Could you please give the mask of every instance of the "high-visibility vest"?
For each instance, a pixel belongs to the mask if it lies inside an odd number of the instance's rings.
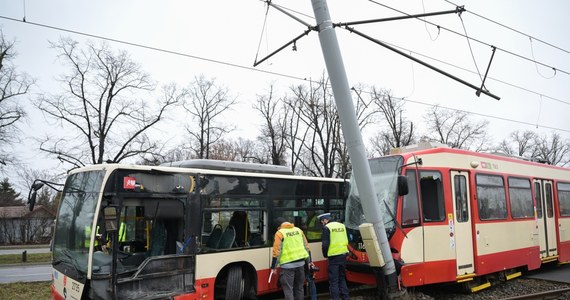
[[[308,221],[310,222],[307,225],[307,238],[310,240],[320,239],[322,234],[322,232],[319,227],[318,224],[318,219],[316,216],[312,216],[314,217]]]
[[[305,247],[304,241],[303,234],[302,230],[296,227],[291,228],[283,228],[279,229],[283,236],[282,247],[279,262],[281,265],[286,263],[303,259],[306,259],[309,255]]]
[[[348,247],[347,249],[348,241],[347,234],[345,225],[341,223],[337,222],[330,222],[325,225],[330,230],[330,242],[327,254],[327,256],[334,256],[343,254],[348,253]]]
[[[84,241],[84,247],[88,248],[90,247],[91,233],[91,226],[85,226],[84,229],[85,240]]]
[[[122,242],[126,241],[126,227],[125,222],[121,222],[118,235],[118,241],[121,242]]]

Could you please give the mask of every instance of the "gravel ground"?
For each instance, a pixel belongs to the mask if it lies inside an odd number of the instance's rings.
[[[458,292],[451,287],[435,286],[411,289],[408,290],[408,299],[416,299],[429,300],[433,299],[450,300],[465,300],[488,299],[506,299],[512,297],[558,289],[570,288],[570,284],[540,280],[536,279],[519,278],[513,280],[495,285],[475,293],[470,294]],[[374,290],[366,290],[368,291],[355,292],[359,295],[350,296],[352,300],[370,300],[375,299],[375,294]],[[555,299],[562,300],[570,300],[570,291]]]

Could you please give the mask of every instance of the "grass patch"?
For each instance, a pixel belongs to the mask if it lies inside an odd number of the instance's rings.
[[[0,299],[31,299],[46,300],[51,298],[50,282],[20,282],[16,283],[10,283],[0,284]]]
[[[51,253],[31,253],[27,255],[27,263],[49,263],[51,260]],[[22,263],[22,254],[4,254],[0,256],[0,264],[15,264]],[[11,298],[4,298],[0,297],[0,299],[13,299]]]

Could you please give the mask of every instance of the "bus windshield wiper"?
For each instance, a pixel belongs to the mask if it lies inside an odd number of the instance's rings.
[[[72,266],[80,278],[82,278],[84,273],[85,272],[81,271],[76,258],[74,256],[69,249],[65,249],[59,252],[63,255],[58,255],[58,257],[53,261],[52,265],[54,266],[64,262],[67,263]]]

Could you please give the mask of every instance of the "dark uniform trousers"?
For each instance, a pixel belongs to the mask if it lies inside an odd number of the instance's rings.
[[[331,256],[328,257],[328,271],[329,281],[330,295],[332,300],[341,299],[349,299],[349,291],[346,282],[345,274],[346,266],[346,254]]]

